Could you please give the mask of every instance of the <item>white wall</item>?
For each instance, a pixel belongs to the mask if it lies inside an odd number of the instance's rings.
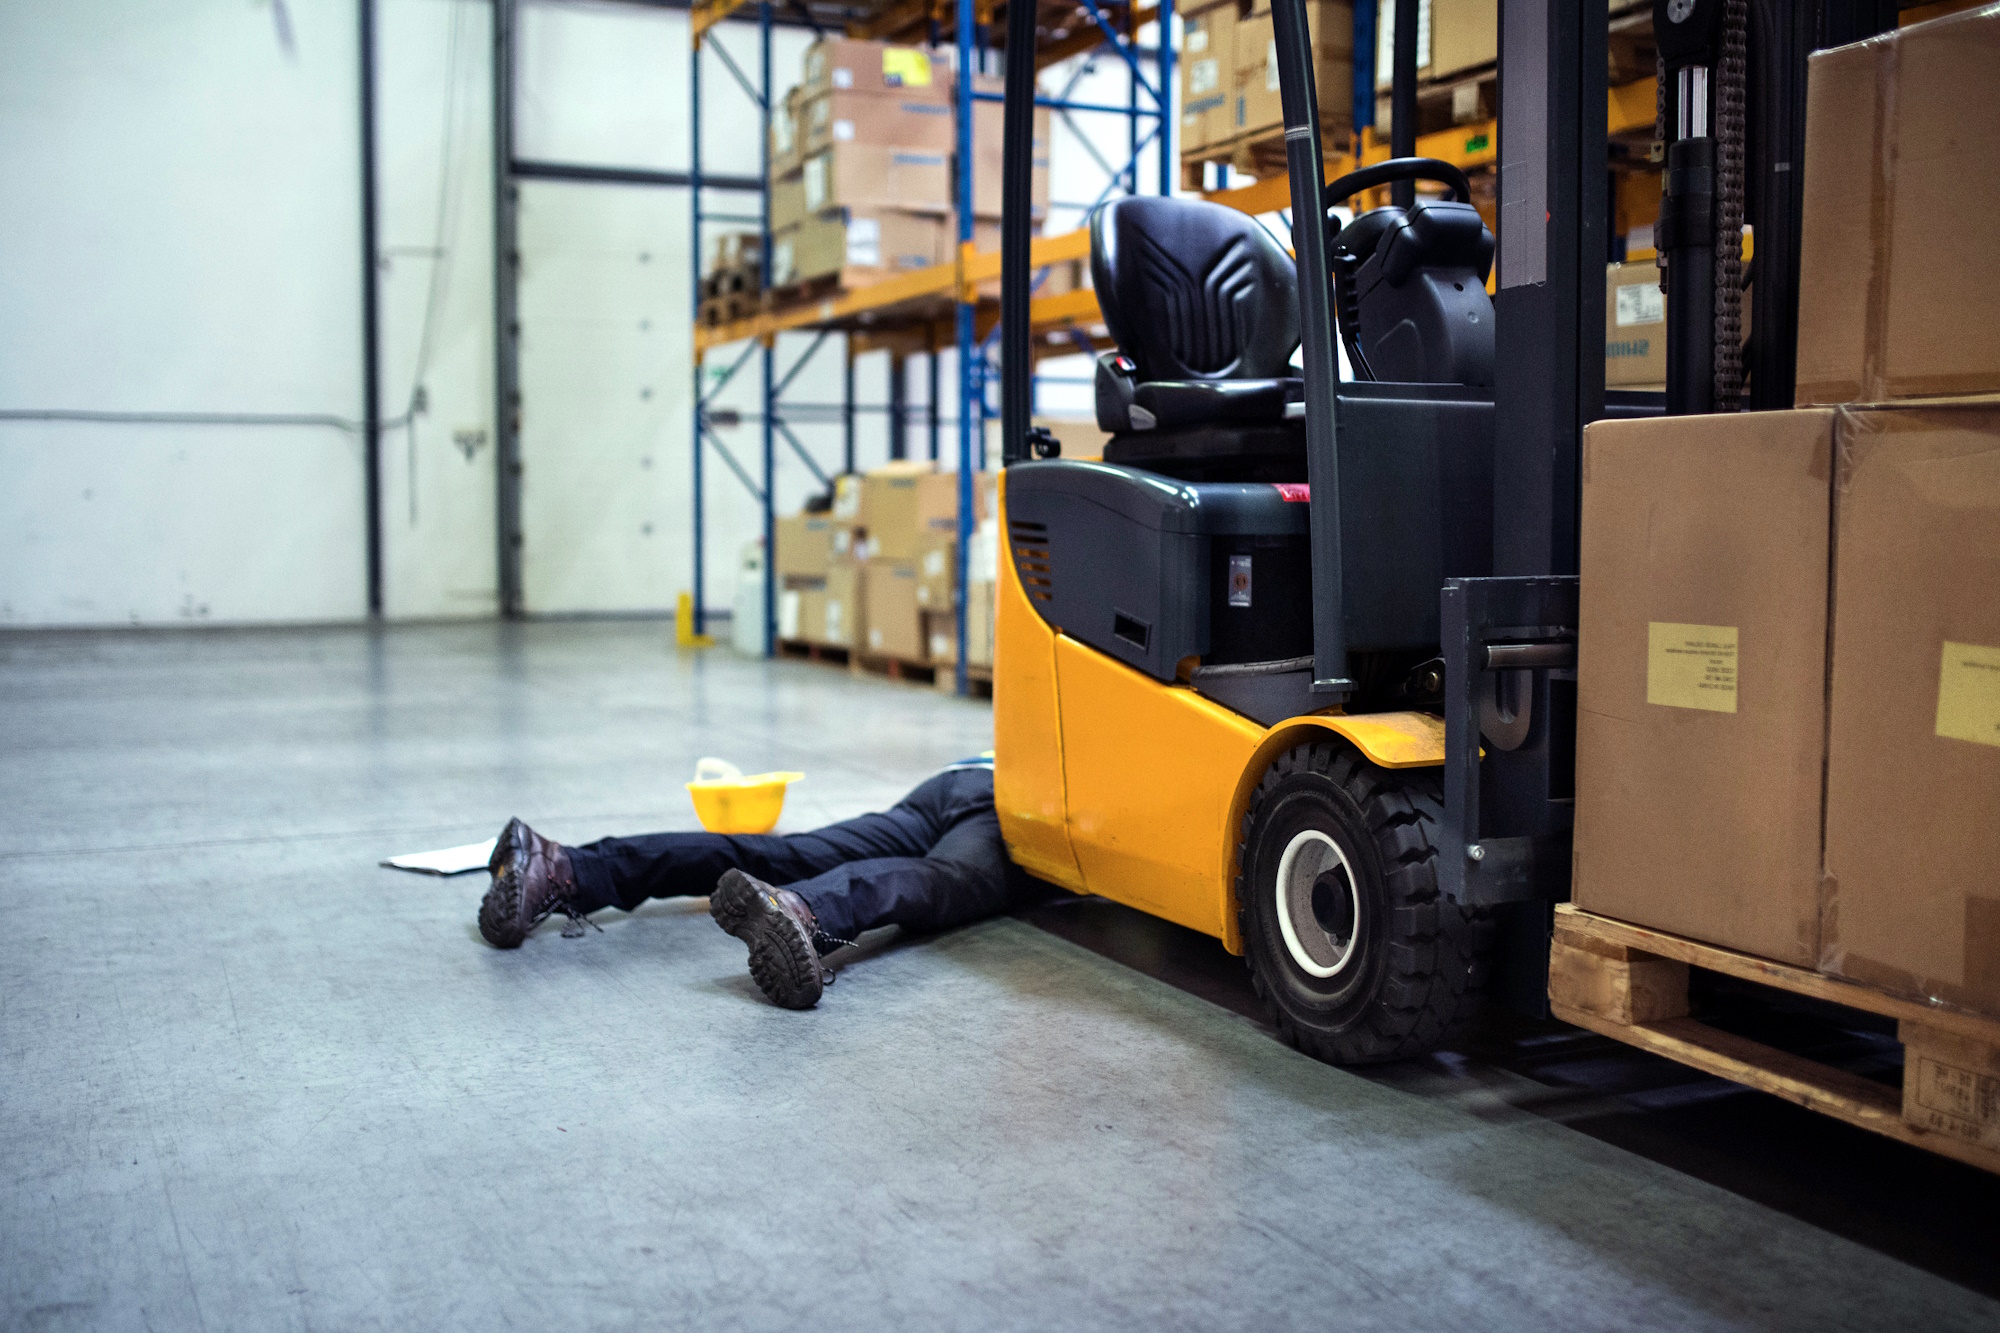
[[[357,27],[352,3],[288,0],[282,12],[242,0],[99,0],[91,5],[0,4],[0,337],[0,410],[326,414],[349,424],[277,427],[0,421],[0,624],[83,624],[351,618],[365,613],[361,397]]]
[[[378,254],[380,409],[386,423],[380,445],[385,614],[393,619],[492,615],[498,608],[494,407],[491,33],[489,0],[377,0]]]
[[[102,0],[91,6],[3,4],[0,8],[0,410],[310,414],[317,425],[0,422],[0,625],[353,619],[366,615],[357,0]],[[685,188],[523,181],[520,191],[524,582],[530,612],[666,610],[693,579],[690,197]],[[496,610],[490,0],[377,0],[377,124],[382,532],[385,612],[392,618],[486,615]],[[596,0],[523,0],[516,147],[523,159],[675,171],[689,166],[686,13]],[[762,530],[758,507],[712,445],[706,451],[706,599],[719,610],[732,602],[736,550]],[[756,174],[759,116],[715,55],[704,61],[703,163],[712,173]],[[887,356],[872,353],[857,364],[857,462],[867,468],[887,456]],[[790,387],[789,402],[834,404],[841,395],[843,340],[834,337]],[[799,411],[792,429],[827,473],[842,457],[838,416]],[[1057,130],[1057,199],[1095,196],[1100,178]],[[774,493],[780,511],[794,510],[818,483],[780,439]],[[722,447],[761,478],[762,430],[751,420],[719,431]],[[795,82],[809,33],[775,32],[772,76],[779,91]],[[1122,102],[1123,66],[1103,59],[1077,95]],[[755,357],[715,403],[755,412],[760,361]],[[756,28],[728,23],[717,36],[754,80]],[[923,366],[910,361],[911,453],[923,455]],[[945,460],[955,458],[955,358],[945,355]],[[755,211],[755,197],[708,192],[710,212]],[[785,335],[774,359],[783,376],[811,338]],[[1122,150],[1123,124],[1092,128],[1110,157]],[[1088,395],[1050,388],[1044,410]],[[734,354],[723,351],[704,368],[710,384]]]

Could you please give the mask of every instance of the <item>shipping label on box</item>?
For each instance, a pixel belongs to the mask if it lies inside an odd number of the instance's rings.
[[[803,90],[808,97],[830,89],[889,92],[942,85],[949,76],[948,68],[941,71],[924,49],[853,38],[827,37],[815,42],[807,51],[803,63]]]

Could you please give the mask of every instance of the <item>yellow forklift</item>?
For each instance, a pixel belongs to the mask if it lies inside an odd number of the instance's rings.
[[[1503,0],[1500,63],[1500,230],[1496,295],[1486,291],[1497,250],[1456,167],[1414,156],[1414,42],[1398,51],[1392,160],[1326,181],[1305,0],[1272,3],[1290,176],[1292,253],[1247,215],[1196,199],[1128,196],[1091,216],[1093,282],[1116,350],[1098,357],[1095,410],[1110,438],[1100,460],[1067,459],[1029,420],[1029,181],[1035,6],[1008,5],[1002,304],[1002,538],[995,643],[996,802],[1010,855],[1025,870],[1078,893],[1098,894],[1213,936],[1244,957],[1285,1038],[1322,1060],[1366,1064],[1429,1050],[1489,992],[1515,1009],[1544,1015],[1551,906],[1567,896],[1574,783],[1578,466],[1583,425],[1597,418],[1790,406],[1796,326],[1798,186],[1807,52],[1879,30],[1894,12],[1861,0],[1779,0],[1750,17],[1746,0],[1656,0],[1667,187],[1660,226],[1670,322],[1667,393],[1606,392],[1602,350],[1608,234],[1606,0]],[[1755,345],[1736,344],[1743,280],[1717,246],[1756,221]],[[1341,221],[1332,208],[1385,185],[1395,202]]]

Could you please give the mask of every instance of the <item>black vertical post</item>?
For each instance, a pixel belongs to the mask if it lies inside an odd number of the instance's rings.
[[[906,432],[907,410],[906,361],[902,353],[892,351],[889,358],[889,457],[893,460],[902,460],[908,457]]]
[[[521,565],[523,537],[521,523],[520,398],[518,380],[518,250],[517,217],[518,188],[513,173],[513,119],[516,19],[516,0],[494,0],[492,97],[495,200],[495,430],[497,481],[496,501],[499,603],[502,615],[516,617],[524,611]]]
[[[1392,61],[1392,92],[1391,157],[1414,157],[1416,139],[1419,0],[1396,0]],[[1392,203],[1407,210],[1415,201],[1414,180],[1406,179],[1391,185]]]
[[[360,0],[358,37],[362,251],[362,333],[367,605],[370,617],[380,617],[384,609],[384,578],[380,443],[381,432],[377,268],[377,195],[374,0]]]
[[[1348,674],[1344,616],[1339,468],[1335,415],[1338,369],[1332,319],[1324,170],[1311,41],[1305,0],[1274,0],[1272,8],[1293,216],[1293,242],[1298,261],[1310,519],[1314,661],[1312,690],[1330,704],[1343,701],[1355,686]]]
[[[1582,428],[1603,412],[1603,319],[1607,220],[1606,69],[1607,0],[1504,0],[1501,10],[1499,271],[1495,307],[1499,338],[1495,387],[1495,566],[1498,575],[1575,574],[1577,567],[1578,468]]]
[[[939,350],[934,335],[926,358],[927,378],[927,408],[928,457],[934,464],[940,457],[941,415],[940,391],[941,379]]]

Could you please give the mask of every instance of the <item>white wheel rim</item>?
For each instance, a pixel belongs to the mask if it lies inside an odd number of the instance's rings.
[[[1295,964],[1311,976],[1325,980],[1341,973],[1356,955],[1363,928],[1362,903],[1354,870],[1342,851],[1330,836],[1317,830],[1306,830],[1294,836],[1281,856],[1274,891],[1276,914],[1285,944]],[[1344,940],[1335,937],[1320,924],[1312,906],[1312,892],[1322,875],[1337,868],[1344,873],[1353,909],[1353,928]]]

